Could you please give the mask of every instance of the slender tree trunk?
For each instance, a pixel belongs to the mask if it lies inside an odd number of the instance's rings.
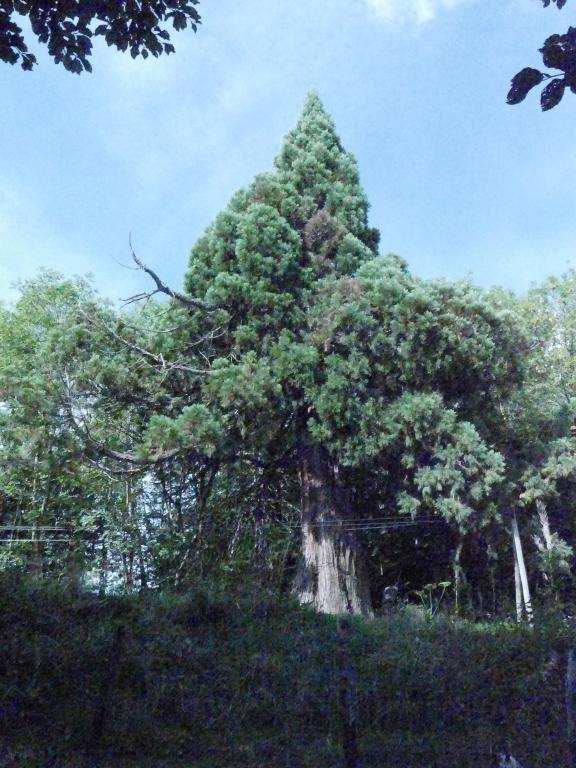
[[[496,586],[496,580],[494,575],[492,572],[491,577],[491,595],[492,615],[495,616],[497,611]]]
[[[139,523],[137,505],[138,501],[130,478],[126,482],[127,508],[130,522],[132,538],[136,545],[139,570],[140,586],[141,591],[147,589],[148,583],[144,556],[142,535]]]
[[[134,583],[133,572],[134,554],[132,550],[127,551],[129,552],[122,552],[121,556],[123,565],[124,585],[124,590],[128,593],[133,591]]]
[[[139,571],[140,589],[145,591],[148,587],[148,583],[145,562],[143,558],[143,552],[140,544],[138,553],[139,561]]]
[[[108,573],[108,550],[106,545],[104,542],[102,545],[100,560],[99,579],[99,596],[104,597],[107,591]]]
[[[454,552],[453,561],[454,589],[455,597],[455,607],[457,614],[460,610],[460,606],[461,598],[466,586],[466,576],[461,564],[461,559],[464,543],[464,538],[460,535]]]
[[[517,623],[521,623],[523,616],[523,606],[522,589],[520,577],[520,572],[515,550],[514,551],[514,569],[515,591],[516,615]]]
[[[525,610],[529,624],[533,624],[533,616],[530,593],[528,579],[523,554],[522,546],[516,514],[513,511],[512,522],[512,531],[516,560],[518,567]]]
[[[349,613],[371,615],[372,611],[367,579],[360,547],[354,532],[345,528],[345,523],[352,519],[349,493],[338,483],[338,470],[320,446],[306,446],[301,449],[299,471],[301,491],[302,517],[302,549],[303,561],[296,581],[295,590],[303,604],[311,604],[321,613],[336,614]]]

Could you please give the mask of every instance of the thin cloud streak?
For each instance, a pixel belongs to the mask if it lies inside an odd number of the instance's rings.
[[[452,9],[468,0],[367,0],[368,4],[378,17],[389,23],[409,23],[424,24],[433,20],[440,12]]]

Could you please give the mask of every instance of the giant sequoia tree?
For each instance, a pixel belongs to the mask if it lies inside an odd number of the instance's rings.
[[[188,351],[189,368],[178,414],[152,416],[145,436],[145,451],[153,460],[191,451],[217,465],[240,463],[252,466],[265,485],[281,474],[296,481],[300,489],[303,558],[295,587],[302,600],[325,612],[371,612],[369,583],[355,522],[383,514],[440,514],[464,532],[497,516],[495,501],[505,465],[493,444],[499,399],[517,378],[516,336],[510,319],[470,286],[423,282],[412,278],[400,258],[377,256],[378,233],[367,225],[367,200],[360,186],[356,162],[345,150],[317,95],[311,94],[296,128],[287,136],[272,173],[261,175],[246,189],[237,193],[193,249],[184,287],[199,307],[190,309],[179,343]]]

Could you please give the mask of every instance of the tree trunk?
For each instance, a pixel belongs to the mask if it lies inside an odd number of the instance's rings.
[[[521,623],[523,618],[523,602],[522,589],[520,577],[520,572],[515,550],[514,551],[514,568],[515,590],[516,617],[517,623]]]
[[[460,533],[459,535],[456,547],[454,551],[452,564],[454,580],[455,608],[457,614],[459,613],[462,594],[465,590],[467,584],[465,572],[461,564],[461,559],[464,543],[464,538]]]
[[[312,605],[319,612],[331,614],[356,614],[373,615],[367,579],[361,551],[355,532],[345,525],[352,520],[350,495],[338,480],[338,468],[329,458],[325,451],[319,446],[306,446],[301,449],[299,471],[302,512],[302,562],[295,587],[301,603]]]
[[[512,514],[512,531],[514,548],[516,560],[518,567],[522,592],[524,607],[529,624],[533,624],[533,614],[528,579],[523,554],[522,546],[516,514],[514,511]]]
[[[131,532],[131,537],[135,544],[136,548],[139,569],[140,587],[141,590],[146,590],[148,586],[146,568],[144,557],[144,549],[141,530],[138,518],[137,497],[134,491],[131,478],[128,478],[126,482],[126,492],[127,510]]]
[[[100,557],[99,582],[99,597],[105,597],[107,592],[108,574],[108,550],[106,544],[103,542]]]

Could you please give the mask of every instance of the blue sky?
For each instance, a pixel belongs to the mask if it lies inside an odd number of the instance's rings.
[[[32,277],[42,265],[70,275],[92,273],[100,292],[114,301],[138,292],[145,284],[143,276],[122,266],[129,263],[128,237],[130,232],[139,255],[173,285],[180,288],[191,246],[234,191],[271,166],[284,134],[295,124],[307,91],[315,87],[335,121],[344,144],[356,156],[371,205],[371,224],[381,230],[381,249],[404,255],[415,273],[425,277],[470,278],[483,286],[502,285],[519,291],[576,263],[576,154],[574,140],[576,97],[567,96],[556,109],[542,115],[535,92],[522,104],[511,108],[504,103],[510,77],[523,66],[540,64],[537,49],[547,35],[574,24],[570,9],[543,8],[538,0],[273,0],[201,0],[203,23],[198,33],[175,33],[176,55],[138,62],[99,43],[95,46],[92,75],[74,76],[55,64],[38,48],[40,64],[32,73],[1,64],[0,159],[0,299],[11,301],[17,295],[9,286],[18,279]]]

